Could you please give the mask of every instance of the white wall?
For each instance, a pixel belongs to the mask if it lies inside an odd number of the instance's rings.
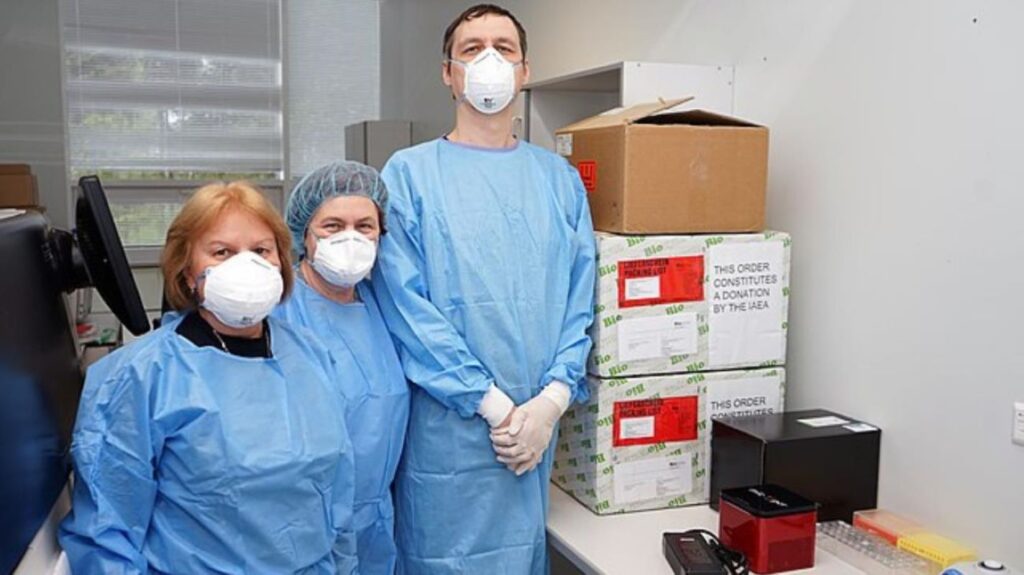
[[[380,68],[379,74],[380,90],[380,117],[385,120],[402,118],[404,104],[402,95],[403,73],[402,49],[404,6],[402,0],[380,0],[380,37],[379,54]]]
[[[49,219],[56,225],[66,228],[69,216],[70,194],[66,175],[63,109],[59,11],[57,0],[3,0],[0,4],[0,163],[29,163],[37,177],[41,204],[47,208]]]
[[[285,59],[288,150],[288,177],[299,177],[322,165],[345,157],[345,127],[350,124],[378,118],[380,113],[380,58],[381,54],[379,16],[380,4],[378,0],[290,0],[283,5],[285,16]]]
[[[413,139],[417,142],[442,136],[452,126],[454,115],[450,93],[441,81],[442,45],[443,33],[451,19],[471,4],[446,0],[381,0],[381,38],[382,48],[381,71],[382,98],[381,109],[383,119],[414,120]]]
[[[1024,568],[1024,448],[1010,444],[1011,401],[1024,399],[1024,341],[1015,325],[1024,318],[1021,217],[1024,212],[1024,148],[1019,141],[1024,129],[1024,37],[1019,32],[1024,3],[1006,0],[948,2],[863,0],[713,1],[516,0],[506,3],[528,28],[534,80],[622,59],[736,65],[736,114],[768,124],[772,130],[768,223],[794,234],[790,345],[790,408],[825,406],[878,424],[884,429],[880,493],[881,505],[917,518],[939,530],[976,545],[981,552]],[[401,70],[383,69],[402,87],[401,111],[412,119],[441,128],[450,124],[451,104],[437,76],[438,46],[445,25],[467,2],[404,0],[400,10]]]

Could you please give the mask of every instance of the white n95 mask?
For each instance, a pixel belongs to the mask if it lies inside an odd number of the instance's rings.
[[[247,327],[262,322],[279,302],[283,291],[283,281],[279,268],[260,256],[250,251],[242,251],[219,264],[208,268],[200,276],[200,281],[204,281],[204,293],[201,305],[212,313],[219,321],[233,328]]]
[[[317,246],[311,265],[327,282],[335,286],[347,288],[355,285],[369,274],[374,264],[376,256],[376,244],[357,231],[347,230],[317,240]]]
[[[489,47],[482,51],[469,63],[464,63],[454,59],[449,61],[463,67],[465,71],[463,99],[480,112],[486,114],[495,114],[506,108],[515,97],[515,67],[520,65],[509,62],[494,47]]]

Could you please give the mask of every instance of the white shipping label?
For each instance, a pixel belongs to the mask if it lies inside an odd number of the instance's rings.
[[[717,381],[712,382],[707,385],[707,409],[711,419],[715,419],[728,416],[748,416],[770,414],[782,411],[782,392],[779,377],[758,377],[744,379]]]
[[[669,316],[638,318],[621,320],[618,325],[618,361],[634,361],[653,358],[667,358],[672,356],[692,354],[698,352],[698,330],[696,313],[679,313]]]
[[[805,425],[816,428],[843,425],[850,423],[848,420],[833,416],[821,416],[823,417],[799,419],[797,421]]]
[[[638,417],[624,418],[620,419],[620,435],[621,439],[644,439],[653,437],[655,429],[655,416],[646,416],[644,417]]]
[[[783,309],[784,247],[781,241],[719,244],[708,249],[708,283],[705,291],[709,309],[709,363],[711,367],[761,364],[767,361],[781,361],[785,347],[784,318]]]
[[[656,277],[633,278],[625,280],[625,300],[635,300],[660,298],[660,277]]]
[[[572,156],[573,152],[573,134],[558,134],[556,137],[556,154],[567,157]]]
[[[693,475],[691,455],[679,455],[615,464],[613,472],[614,501],[617,506],[646,500],[684,495],[692,491]]]
[[[852,423],[848,425],[844,425],[844,428],[852,432],[858,433],[875,431],[878,429],[871,425],[863,423]]]

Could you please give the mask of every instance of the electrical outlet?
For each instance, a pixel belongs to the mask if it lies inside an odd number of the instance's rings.
[[[1024,446],[1024,402],[1015,402],[1014,407],[1013,432],[1012,439],[1013,443]]]

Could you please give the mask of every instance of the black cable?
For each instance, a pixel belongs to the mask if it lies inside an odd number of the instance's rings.
[[[707,530],[701,529],[693,529],[682,533],[686,536],[698,536],[702,537],[725,567],[730,575],[747,575],[749,571],[747,558],[742,552],[732,549],[723,545],[715,534]]]

